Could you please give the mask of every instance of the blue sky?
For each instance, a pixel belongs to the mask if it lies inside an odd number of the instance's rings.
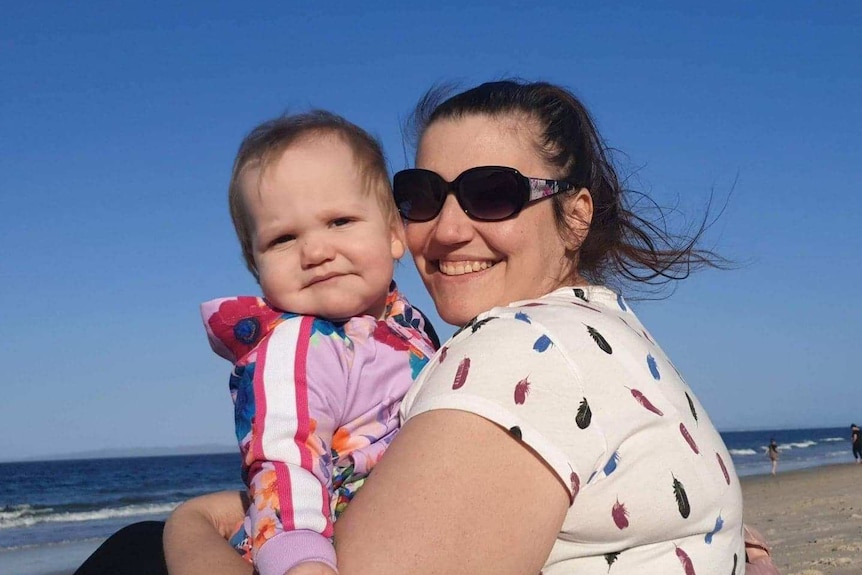
[[[420,95],[435,82],[459,80],[464,86],[509,76],[556,81],[574,90],[587,104],[633,186],[696,219],[711,194],[728,208],[708,235],[709,244],[742,264],[736,271],[706,271],[682,283],[669,299],[634,304],[638,313],[688,380],[720,429],[843,425],[862,420],[862,380],[857,365],[862,318],[856,300],[860,279],[862,184],[859,139],[862,134],[862,8],[858,3],[744,2],[705,3],[663,2],[453,2],[437,2],[197,3],[118,4],[106,2],[4,2],[0,29],[0,313],[3,399],[0,404],[0,460],[95,449],[233,443],[232,411],[227,390],[228,364],[211,353],[197,314],[201,300],[258,291],[244,268],[227,213],[226,190],[232,159],[241,138],[257,122],[286,111],[323,107],[341,113],[381,137],[395,171],[407,165],[399,127]],[[426,311],[434,310],[407,258],[396,273],[403,289]],[[436,321],[443,334],[453,329]]]

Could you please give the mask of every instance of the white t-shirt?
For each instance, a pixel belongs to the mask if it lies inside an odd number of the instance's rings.
[[[543,571],[544,575],[596,575],[743,574],[742,499],[739,483],[726,447],[690,388],[620,296],[603,286],[561,288],[537,300],[519,302],[485,312],[452,337],[432,359],[401,404],[403,420],[434,409],[455,409],[475,413],[501,426],[540,455],[569,489],[572,504]]]

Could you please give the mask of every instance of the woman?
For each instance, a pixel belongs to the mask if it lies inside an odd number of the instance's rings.
[[[773,476],[776,475],[777,467],[779,456],[779,451],[778,446],[774,438],[770,440],[768,447],[768,456],[771,462],[771,473]]]
[[[444,321],[465,327],[442,348],[404,400],[404,426],[367,483],[335,526],[340,573],[487,573],[521,575],[539,573],[743,573],[742,504],[738,481],[723,443],[695,397],[621,297],[603,285],[681,280],[693,269],[719,261],[690,241],[678,242],[632,212],[587,111],[573,95],[551,84],[487,83],[443,101],[439,90],[426,95],[417,109],[417,168],[395,175],[395,198],[407,223],[407,241],[418,270]],[[222,492],[181,505],[167,524],[164,549],[172,575],[251,572],[224,540],[244,514],[239,494]]]

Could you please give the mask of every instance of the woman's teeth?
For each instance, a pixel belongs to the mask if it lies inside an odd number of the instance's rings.
[[[482,261],[464,262],[466,261],[450,262],[439,261],[438,264],[440,271],[445,275],[461,275],[481,271],[492,267],[497,262]]]

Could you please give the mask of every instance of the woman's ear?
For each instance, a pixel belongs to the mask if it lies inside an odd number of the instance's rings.
[[[570,233],[567,242],[567,248],[574,251],[580,248],[587,236],[592,219],[594,206],[590,192],[587,188],[581,188],[577,193],[567,198],[564,203],[564,208],[566,223],[568,229]]]
[[[400,216],[392,226],[391,233],[391,255],[394,260],[398,260],[405,254],[406,238],[404,224]]]

